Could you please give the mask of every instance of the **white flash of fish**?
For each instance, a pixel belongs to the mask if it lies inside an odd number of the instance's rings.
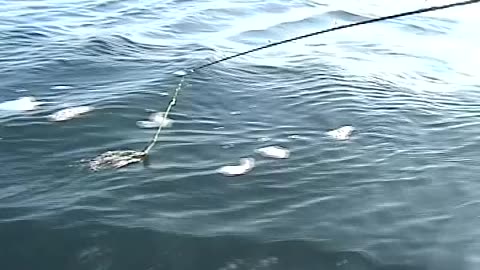
[[[52,121],[64,121],[69,120],[76,117],[91,111],[93,110],[93,107],[89,106],[77,106],[79,107],[74,107],[63,109],[52,114],[47,117]]]
[[[290,152],[288,149],[278,146],[270,146],[261,148],[255,150],[255,152],[265,157],[281,159],[285,159],[289,157],[290,156]]]
[[[172,126],[173,122],[173,120],[168,118],[165,118],[163,112],[157,112],[159,113],[154,113],[150,115],[149,120],[145,121],[138,121],[136,122],[138,127],[145,128],[157,128],[161,125],[167,128]]]
[[[351,126],[343,126],[343,127],[333,130],[326,132],[326,134],[337,140],[349,140],[355,128]]]
[[[14,100],[7,101],[2,103],[0,103],[0,110],[13,111],[28,111],[36,109],[39,105],[44,104],[44,102],[38,102],[34,97],[28,96],[30,97],[22,97],[18,99]]]
[[[218,169],[217,172],[222,174],[226,176],[235,176],[242,175],[247,173],[253,169],[255,165],[255,162],[253,158],[244,158],[240,159],[240,165],[234,165],[224,166]]]
[[[183,70],[180,70],[173,73],[173,74],[177,76],[183,76],[187,75],[187,72]]]

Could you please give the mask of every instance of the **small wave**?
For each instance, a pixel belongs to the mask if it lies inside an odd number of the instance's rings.
[[[176,34],[179,34],[187,32],[191,32],[206,33],[217,32],[226,25],[220,21],[211,22],[207,20],[203,20],[197,16],[190,15],[177,22],[173,24],[169,25],[169,31]]]
[[[403,22],[401,23],[400,24],[400,28],[409,33],[424,35],[439,35],[446,34],[448,30],[430,26],[426,25],[420,25],[411,23],[407,23]]]
[[[44,46],[46,41],[50,41],[51,37],[56,34],[56,32],[44,27],[26,26],[19,25],[8,30],[4,30],[0,32],[0,38],[2,41],[2,46],[14,46],[17,48],[20,46],[24,46],[28,43],[31,48],[33,41],[36,45],[38,43],[39,46]]]
[[[125,3],[123,1],[119,0],[106,0],[102,1],[94,2],[88,4],[87,8],[91,11],[98,12],[108,12],[117,11],[122,8],[125,7]]]
[[[146,44],[134,41],[130,39],[125,36],[118,34],[113,35],[101,37],[97,36],[88,38],[84,46],[84,50],[94,55],[108,55],[113,56],[128,57],[139,56],[144,57],[153,53],[161,51],[165,49],[165,47],[160,45],[156,45]]]
[[[327,12],[322,16],[327,16],[332,18],[332,19],[345,21],[348,22],[357,22],[366,20],[371,19],[371,18],[346,11],[342,10],[337,10],[335,11],[331,11]]]

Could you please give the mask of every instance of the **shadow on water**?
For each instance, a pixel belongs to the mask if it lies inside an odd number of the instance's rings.
[[[217,269],[221,270],[238,269],[345,269],[409,270],[426,269],[418,266],[382,264],[362,251],[346,251],[329,249],[326,243],[300,240],[265,242],[234,236],[200,237],[153,232],[140,228],[132,228],[128,229],[115,227],[99,226],[53,229],[34,222],[21,221],[1,225],[0,234],[4,247],[10,247],[0,253],[0,260],[4,269],[26,270],[35,265],[48,265],[50,270],[61,269],[130,269],[143,269],[147,270],[162,269]]]

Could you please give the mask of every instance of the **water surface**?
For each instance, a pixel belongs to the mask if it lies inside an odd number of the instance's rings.
[[[35,110],[26,112],[0,112],[0,247],[1,269],[400,269],[480,269],[479,182],[480,168],[475,161],[480,152],[480,87],[478,70],[480,41],[477,34],[479,5],[388,21],[323,35],[271,48],[200,70],[188,79],[171,114],[173,127],[163,130],[147,164],[138,164],[116,171],[90,172],[84,162],[108,150],[144,148],[155,130],[138,128],[135,121],[147,119],[152,112],[165,110],[179,79],[173,73],[258,46],[321,29],[431,5],[434,1],[365,1],[360,4],[353,1],[160,1],[106,0],[88,1],[48,0],[44,1],[0,1],[0,103],[29,95],[45,103]],[[257,166],[245,176],[229,178],[215,172],[221,166],[237,163],[241,157],[255,157]],[[48,115],[65,107],[89,105],[96,109],[71,121],[56,123],[48,121]],[[255,148],[278,144],[292,151],[288,160],[266,159],[254,153]],[[324,132],[347,124],[357,128],[350,141],[333,141]]]

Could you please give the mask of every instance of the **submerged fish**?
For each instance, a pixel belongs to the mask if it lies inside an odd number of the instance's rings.
[[[343,126],[343,127],[333,130],[326,132],[326,134],[337,140],[346,140],[350,139],[351,135],[355,129],[354,127],[350,126]]]
[[[132,150],[119,150],[117,151],[109,151],[102,154],[98,156],[89,162],[90,169],[94,171],[98,171],[99,170],[112,168],[117,169],[121,168],[133,163],[137,163],[145,160],[147,154],[145,152],[141,152]]]
[[[183,70],[180,70],[173,73],[173,74],[177,76],[186,76],[187,74],[187,72]]]
[[[254,151],[265,157],[275,158],[284,159],[289,157],[290,156],[290,152],[288,149],[277,146],[270,146],[266,147],[260,148]]]
[[[56,112],[48,116],[48,118],[52,121],[64,121],[68,120],[85,113],[93,110],[93,107],[89,106],[79,106],[77,107],[73,107],[64,109]]]
[[[137,126],[141,127],[142,128],[156,128],[160,127],[161,124],[163,128],[164,127],[171,127],[173,123],[173,120],[165,117],[163,112],[159,112],[151,114],[148,121],[138,121],[136,122]]]
[[[240,165],[234,165],[224,166],[218,169],[217,172],[222,174],[226,176],[236,176],[245,174],[253,169],[255,162],[253,158],[244,158],[240,159]]]
[[[0,110],[13,111],[28,111],[36,109],[39,105],[46,103],[44,102],[39,102],[33,97],[30,96],[26,97],[22,97],[18,99],[4,102],[0,104]]]

